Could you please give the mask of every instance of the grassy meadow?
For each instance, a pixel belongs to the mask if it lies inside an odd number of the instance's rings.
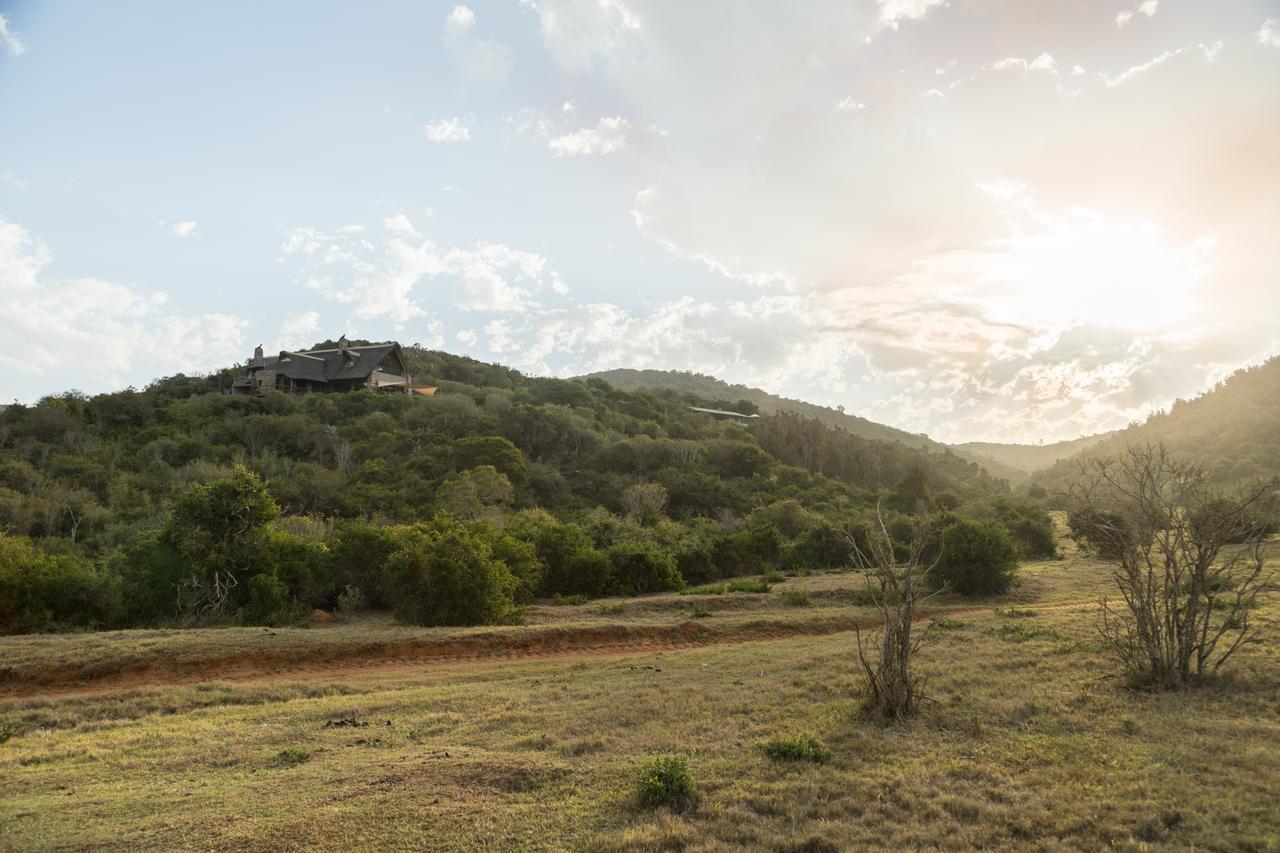
[[[408,629],[375,620],[311,629],[237,629],[18,637],[1,639],[0,730],[13,733],[0,747],[0,849],[431,849],[966,849],[1167,849],[1266,850],[1280,847],[1280,648],[1263,644],[1244,649],[1225,678],[1173,696],[1128,691],[1098,642],[1094,604],[1106,584],[1106,567],[1070,553],[1064,560],[1024,565],[1015,591],[1001,599],[937,601],[938,638],[919,658],[933,700],[918,719],[889,729],[858,720],[852,623],[873,613],[855,605],[863,582],[855,573],[788,578],[764,593],[676,594],[532,609],[524,626],[481,630]],[[683,814],[640,809],[634,796],[640,764],[654,753],[684,753],[697,788],[697,806]],[[830,752],[821,763],[774,761],[763,748],[766,740],[810,735]],[[476,641],[453,657],[420,651],[469,637]],[[280,648],[307,661],[290,670]],[[540,633],[556,635],[557,643],[526,644]],[[38,673],[54,669],[63,675],[43,686]],[[1259,615],[1280,615],[1280,596]]]

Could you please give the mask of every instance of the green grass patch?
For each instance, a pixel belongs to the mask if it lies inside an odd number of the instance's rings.
[[[811,735],[794,735],[775,737],[763,743],[761,748],[770,759],[777,762],[798,762],[823,763],[830,759],[831,753],[823,743]]]
[[[794,607],[806,607],[812,605],[807,593],[803,590],[787,590],[782,593],[782,600],[786,605]]]
[[[1021,623],[1005,623],[986,630],[987,634],[1012,642],[1024,642],[1041,638],[1055,639],[1059,636],[1053,629],[1036,625],[1029,625]]]
[[[699,603],[694,606],[690,612],[690,616],[693,618],[706,618],[712,616],[712,611],[704,605]]]
[[[771,583],[763,578],[758,579],[738,579],[724,583],[711,584],[690,588],[680,592],[684,595],[717,595],[737,593],[767,593],[771,591]]]
[[[311,754],[304,750],[292,747],[281,750],[270,763],[270,766],[277,767],[292,767],[306,762],[310,760]]]
[[[1002,618],[1028,618],[1037,616],[1037,611],[1032,609],[1011,606],[1003,608],[994,608],[995,615]]]
[[[584,604],[588,602],[588,596],[583,594],[563,595],[556,592],[551,602],[552,606],[575,606]]]

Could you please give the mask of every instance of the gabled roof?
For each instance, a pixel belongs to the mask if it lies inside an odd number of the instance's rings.
[[[399,344],[394,342],[348,347],[346,355],[338,348],[297,352],[283,351],[277,356],[264,359],[263,367],[290,378],[322,382],[354,380],[366,380],[393,352],[397,361],[402,368],[404,361]]]

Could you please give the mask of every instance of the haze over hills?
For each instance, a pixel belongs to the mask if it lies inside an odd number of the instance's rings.
[[[1110,434],[1077,455],[1075,459],[1119,454],[1129,445],[1162,443],[1175,454],[1203,465],[1218,483],[1228,483],[1255,477],[1268,477],[1280,474],[1280,357],[1273,357],[1260,365],[1241,369],[1194,399],[1176,401],[1170,409],[1152,414],[1144,422]],[[1064,480],[1072,471],[1072,460],[1063,459],[1035,477],[1038,482],[1050,483]]]
[[[589,374],[624,390],[667,390],[725,402],[745,400],[757,406],[762,414],[793,412],[865,438],[894,441],[935,451],[950,451],[985,468],[992,475],[1018,484],[1037,474],[1044,481],[1060,480],[1070,471],[1070,461],[1081,456],[1115,454],[1134,443],[1165,443],[1172,451],[1202,463],[1222,482],[1280,471],[1280,358],[1273,358],[1259,366],[1242,369],[1194,399],[1176,401],[1168,412],[1155,412],[1142,423],[1120,430],[1044,445],[1030,445],[977,442],[948,445],[848,413],[691,372],[620,369]]]
[[[1011,444],[990,442],[968,442],[952,446],[956,451],[967,455],[985,465],[987,461],[1018,470],[1028,475],[1047,468],[1061,460],[1067,459],[1103,441],[1115,433],[1111,431],[1069,440],[1040,445]]]

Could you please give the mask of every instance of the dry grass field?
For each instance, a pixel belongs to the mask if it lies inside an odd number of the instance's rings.
[[[542,849],[1131,849],[1266,850],[1280,848],[1280,647],[1257,645],[1242,651],[1230,673],[1212,684],[1172,696],[1127,691],[1097,641],[1094,603],[1106,584],[1106,568],[1072,554],[1063,560],[1025,565],[1016,591],[1001,600],[939,602],[940,638],[920,656],[933,703],[912,723],[886,729],[857,719],[852,624],[872,614],[853,605],[862,580],[853,573],[790,578],[763,594],[671,595],[532,609],[523,627],[466,630],[409,629],[374,620],[314,629],[129,632],[0,639],[0,724],[15,732],[0,748],[0,849]],[[653,753],[685,753],[698,790],[697,806],[683,815],[639,809],[634,796],[638,765]],[[784,734],[812,734],[831,751],[826,763],[774,763],[761,748],[762,741]],[[1280,616],[1280,595],[1261,614]]]

